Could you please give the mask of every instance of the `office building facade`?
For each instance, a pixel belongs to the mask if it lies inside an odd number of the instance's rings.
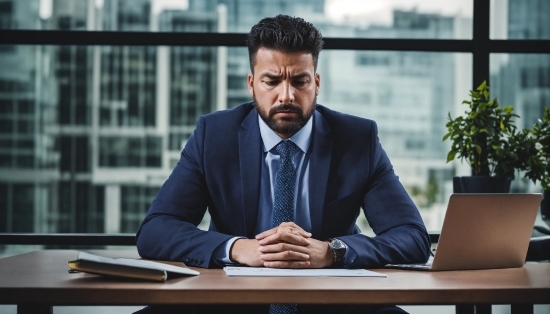
[[[251,100],[244,78],[250,72],[246,47],[160,46],[34,46],[16,45],[0,47],[0,232],[135,232],[155,194],[179,159],[181,150],[200,115]],[[377,121],[381,141],[403,182],[425,215],[434,215],[433,224],[427,221],[430,229],[438,229],[455,166],[445,162],[448,143],[442,142],[448,112],[456,113],[471,86],[471,60],[466,54],[333,49],[322,51],[318,70],[322,77],[321,93],[317,101],[331,108]],[[471,22],[461,17],[395,8],[391,24],[362,26],[349,22],[336,23],[326,18],[325,1],[189,0],[187,9],[164,9],[154,13],[152,0],[104,0],[101,7],[93,0],[52,0],[52,14],[46,20],[39,17],[39,0],[0,0],[0,28],[166,32],[248,32],[260,17],[281,13],[304,17],[320,28],[325,37],[402,38],[461,38],[457,33],[471,33]],[[537,119],[542,109],[549,106],[548,56],[510,55],[490,79],[502,104],[515,104],[527,127]],[[508,0],[509,38],[548,38],[547,2],[543,0]],[[536,18],[526,12],[537,12]]]

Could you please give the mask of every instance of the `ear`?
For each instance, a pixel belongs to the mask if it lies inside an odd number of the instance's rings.
[[[319,95],[320,90],[321,78],[320,74],[318,73],[316,73],[315,76],[316,94],[317,95]]]
[[[249,93],[253,98],[254,92],[253,85],[254,77],[252,73],[249,73],[247,79],[247,84]]]

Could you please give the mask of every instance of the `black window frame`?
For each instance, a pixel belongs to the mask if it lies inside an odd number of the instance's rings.
[[[490,53],[550,54],[550,40],[516,40],[512,39],[496,40],[490,38],[490,0],[473,0],[473,30],[471,39],[384,39],[362,38],[346,38],[332,37],[324,38],[325,44],[324,49],[335,50],[366,50],[471,53],[473,57],[472,70],[472,88],[478,86],[481,82],[490,78]],[[211,46],[244,47],[246,34],[240,33],[227,33],[155,32],[92,31],[36,30],[15,30],[1,29],[0,34],[0,45],[86,45],[115,46],[137,45],[142,46]],[[84,234],[24,234],[2,233],[0,237],[0,244],[43,244],[134,245],[134,235]],[[439,233],[430,233],[432,242],[438,242]]]
[[[539,54],[550,53],[550,40],[520,40],[508,39],[500,40],[490,39],[490,0],[473,0],[473,28],[472,39],[405,39],[347,38],[332,37],[324,38],[325,44],[324,49],[345,50],[367,50],[469,53],[473,54],[473,87],[477,86],[484,80],[489,81],[489,59],[491,53],[528,53]],[[245,34],[241,33],[145,32],[109,31],[74,31],[52,30],[0,30],[0,45],[86,45],[119,46],[133,45],[146,46],[212,46],[245,47]]]

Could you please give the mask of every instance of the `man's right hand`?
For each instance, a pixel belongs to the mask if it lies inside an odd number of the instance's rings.
[[[263,266],[264,261],[258,257],[262,254],[259,250],[259,245],[258,240],[254,239],[237,239],[233,244],[230,251],[230,259],[238,263],[254,267],[259,267]]]

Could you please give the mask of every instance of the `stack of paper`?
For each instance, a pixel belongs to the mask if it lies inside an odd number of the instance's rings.
[[[232,267],[224,267],[224,270],[227,276],[240,276],[263,277],[379,277],[386,278],[387,275],[363,269],[281,269],[257,267]]]

